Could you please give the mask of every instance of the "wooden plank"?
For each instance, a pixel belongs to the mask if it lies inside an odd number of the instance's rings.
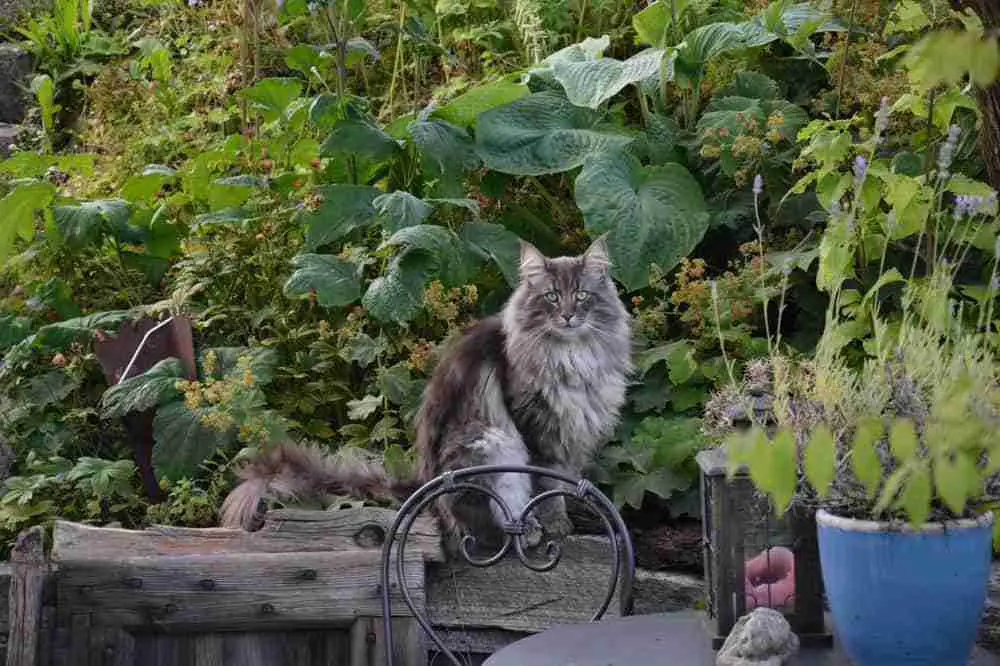
[[[385,649],[385,633],[381,617],[365,617],[357,620],[350,628],[350,653],[349,666],[386,666]],[[399,666],[427,666],[427,652],[420,627],[414,618],[393,618],[392,635],[394,663]]]
[[[12,575],[9,587],[9,638],[6,662],[8,666],[36,666],[39,653],[39,646],[42,639],[42,614],[44,590],[49,571],[44,545],[45,534],[42,527],[35,526],[19,534],[11,553]]]
[[[537,632],[556,624],[588,621],[603,599],[611,572],[611,556],[607,540],[592,536],[574,536],[564,541],[562,560],[553,571],[538,574],[511,557],[491,568],[479,568],[463,563],[429,565],[427,580],[427,611],[432,625],[444,628],[492,628],[520,632]],[[640,572],[635,580],[636,613],[661,612],[691,608],[703,598],[704,585],[697,577],[661,572]],[[616,599],[605,617],[617,616]]]
[[[87,608],[103,623],[128,627],[178,631],[189,627],[201,630],[333,626],[350,624],[356,617],[381,614],[380,553],[360,552],[278,554],[270,553],[223,555],[118,558],[113,560],[64,560],[60,563],[59,604],[68,608]],[[418,605],[424,603],[423,560],[418,557],[406,561],[404,571],[407,586]],[[402,616],[410,613],[394,591],[393,612]]]
[[[152,556],[205,555],[235,553],[267,553],[337,551],[380,552],[383,540],[396,515],[395,511],[373,507],[332,511],[282,510],[269,513],[262,529],[256,532],[219,528],[190,528],[158,526],[143,530],[95,527],[66,521],[55,521],[52,560],[117,558],[126,553],[135,556]],[[407,555],[422,554],[427,561],[443,561],[440,536],[433,519],[424,515],[414,523],[407,546]]]
[[[198,635],[195,640],[193,666],[224,666],[224,635],[219,633],[208,633]]]

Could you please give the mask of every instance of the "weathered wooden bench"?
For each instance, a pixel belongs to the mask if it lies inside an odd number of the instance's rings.
[[[57,521],[51,548],[46,554],[40,529],[28,530],[20,539],[10,561],[8,666],[374,666],[383,662],[379,576],[381,545],[395,513],[386,509],[362,508],[333,511],[280,510],[269,513],[261,531],[157,527],[141,531],[95,527]],[[406,584],[450,646],[468,654],[473,665],[509,642],[557,623],[585,621],[596,607],[610,566],[606,543],[596,536],[572,537],[564,546],[563,562],[553,571],[540,575],[511,560],[488,570],[445,561],[434,522],[423,518],[414,525],[407,551]],[[636,580],[637,612],[660,612],[698,607],[702,597],[701,580],[688,575],[640,571]],[[435,657],[404,603],[393,603],[395,651],[401,664],[423,666]]]

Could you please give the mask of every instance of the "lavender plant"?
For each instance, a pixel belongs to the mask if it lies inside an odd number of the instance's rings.
[[[830,295],[823,333],[812,358],[796,358],[774,343],[768,358],[748,367],[744,379],[717,393],[707,406],[705,431],[726,447],[733,470],[746,465],[757,488],[768,495],[779,513],[796,504],[862,519],[906,520],[915,524],[973,515],[992,506],[1000,462],[1000,443],[994,435],[1000,422],[1000,402],[993,309],[996,294],[1000,236],[985,247],[982,236],[993,232],[998,206],[995,193],[950,171],[960,131],[953,126],[938,150],[936,169],[920,177],[894,174],[876,154],[889,122],[888,104],[882,103],[871,138],[861,146],[846,173],[830,172],[846,188],[829,203],[829,222],[820,243],[817,286]],[[964,297],[959,275],[974,253],[985,255],[989,280],[978,300]],[[855,271],[859,254],[870,250],[873,223],[882,245],[877,281],[862,294]],[[908,279],[886,259],[891,248],[903,241],[913,250]],[[910,198],[927,202],[919,219],[893,195],[904,181],[911,190]],[[746,421],[750,427],[737,432],[735,422]],[[898,302],[881,298],[895,289]],[[902,234],[898,227],[903,216],[909,228]]]

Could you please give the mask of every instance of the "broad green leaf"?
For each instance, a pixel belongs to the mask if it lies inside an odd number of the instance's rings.
[[[896,268],[892,268],[880,275],[877,281],[868,291],[862,300],[862,304],[868,303],[871,299],[875,297],[882,288],[888,285],[905,281],[903,277]]]
[[[30,335],[32,326],[30,318],[17,316],[13,314],[6,313],[0,315],[0,353],[19,343]]]
[[[433,111],[432,117],[440,119],[459,127],[474,127],[480,114],[495,108],[508,104],[529,94],[528,86],[509,80],[505,79],[480,85],[469,90]]]
[[[976,488],[979,482],[979,475],[975,465],[968,455],[961,453],[956,453],[953,459],[946,455],[937,458],[934,467],[935,482],[937,493],[948,508],[956,515],[962,515],[970,495],[976,492]]]
[[[774,100],[779,98],[780,90],[778,84],[771,78],[761,73],[753,71],[742,71],[736,73],[734,81],[716,92],[713,98],[722,97],[739,97],[760,100]]]
[[[401,190],[397,190],[391,193],[379,195],[373,200],[372,205],[378,216],[382,227],[391,233],[395,232],[403,228],[422,224],[434,210],[431,205],[409,193]]]
[[[250,103],[250,108],[261,115],[266,122],[272,122],[280,118],[285,111],[294,100],[301,96],[303,89],[301,82],[291,78],[267,78],[258,82],[253,86],[241,92],[242,96]]]
[[[405,363],[399,363],[388,368],[380,369],[377,378],[377,384],[381,392],[392,404],[405,409],[413,407],[419,404],[423,386],[423,381],[414,378]]]
[[[699,27],[687,34],[682,44],[677,48],[678,62],[693,67],[699,68],[721,54],[765,45],[777,40],[778,36],[760,25],[753,22],[738,23],[720,22]]]
[[[332,255],[308,254],[299,254],[291,260],[295,270],[284,285],[285,296],[301,298],[314,295],[318,304],[324,307],[341,307],[352,303],[361,297],[361,285],[356,265]]]
[[[699,184],[685,168],[677,164],[667,164],[655,167],[643,167],[635,158],[620,152],[597,156],[587,161],[575,184],[575,199],[582,213],[587,231],[593,236],[609,233],[608,242],[614,274],[630,290],[640,289],[649,283],[649,267],[654,264],[664,271],[668,271],[693,250],[708,229],[709,215]]]
[[[598,38],[587,37],[583,41],[563,48],[547,57],[540,65],[529,70],[529,87],[535,92],[545,89],[561,89],[553,74],[553,67],[564,63],[598,59],[610,45],[610,39],[606,34]]]
[[[142,241],[137,229],[130,229],[128,223],[131,213],[131,208],[125,200],[107,200],[87,201],[76,205],[54,206],[53,215],[56,226],[68,244],[78,247],[96,242],[103,234],[107,233],[122,240],[129,242]]]
[[[673,21],[672,11],[679,19],[689,4],[688,0],[655,0],[633,16],[632,23],[640,43],[647,45],[661,48],[667,45],[666,41],[669,29]]]
[[[312,67],[322,72],[325,65],[324,61],[328,61],[329,57],[324,55],[319,47],[309,44],[298,44],[287,51],[285,55],[285,63],[289,68],[300,72],[307,78],[313,78]]]
[[[480,166],[473,141],[467,130],[456,126],[442,120],[416,120],[409,125],[410,136],[420,155],[422,168],[427,179],[437,181],[434,192],[437,196],[460,197],[466,193],[462,185],[465,173]]]
[[[428,224],[422,224],[401,229],[383,243],[381,247],[397,246],[407,248],[406,251],[419,250],[432,260],[435,272],[440,274],[447,285],[460,285],[467,281],[471,272],[469,250],[456,234],[446,227]]]
[[[178,380],[184,378],[184,370],[179,360],[175,358],[167,358],[159,362],[142,374],[130,377],[108,388],[104,393],[101,400],[102,415],[106,418],[120,418],[133,411],[138,412],[154,408],[177,398],[180,394],[176,387]]]
[[[678,340],[663,345],[659,345],[636,353],[633,360],[636,368],[643,374],[647,373],[653,366],[662,361],[679,358],[686,359],[689,351],[691,350],[690,343],[684,340]]]
[[[130,177],[121,188],[121,197],[129,202],[150,204],[155,200],[156,196],[165,184],[172,182],[176,179],[176,173],[171,169],[151,164],[142,174]]]
[[[339,155],[358,156],[378,162],[386,161],[399,151],[399,144],[391,137],[376,126],[363,120],[351,119],[344,119],[337,122],[330,133],[320,147],[320,155],[324,157]]]
[[[348,418],[353,421],[364,421],[378,410],[382,406],[383,402],[382,396],[365,395],[363,398],[347,401],[348,413]]]
[[[836,462],[836,445],[833,433],[825,426],[821,425],[812,432],[804,453],[804,469],[807,477],[820,497],[825,497],[834,479]]]
[[[15,238],[19,237],[26,241],[34,237],[34,211],[46,209],[55,195],[55,187],[47,182],[38,181],[18,185],[0,200],[0,261],[5,260],[14,249]]]
[[[387,345],[384,337],[373,338],[362,332],[346,340],[339,354],[346,361],[357,363],[362,367],[368,367],[387,351]]]
[[[375,219],[374,199],[382,193],[378,189],[365,186],[338,184],[328,184],[316,188],[314,195],[318,201],[317,207],[300,215],[299,220],[306,229],[306,248],[312,251],[339,241],[356,229],[370,224]]]
[[[882,476],[882,468],[875,448],[883,433],[882,423],[877,419],[863,419],[857,425],[851,449],[851,463],[854,474],[867,490],[869,497],[874,497]]]
[[[490,110],[480,116],[476,132],[477,150],[485,165],[490,169],[515,175],[539,175],[563,172],[582,165],[588,155],[599,154],[628,145],[634,139],[621,129],[605,122],[603,114],[575,106],[560,92],[547,91],[530,95],[507,105]]]
[[[484,256],[497,264],[509,286],[514,287],[519,283],[520,241],[518,236],[501,225],[483,222],[468,222],[461,227],[461,236],[464,241],[481,252]]]
[[[436,265],[434,258],[419,250],[406,252],[393,257],[385,274],[377,278],[371,282],[363,298],[363,305],[374,318],[383,321],[406,322],[414,316],[422,304],[424,287]]]
[[[798,477],[797,447],[794,434],[786,429],[782,429],[774,437],[769,446],[771,493],[775,506],[776,511],[781,515],[787,509],[797,489]]]
[[[577,61],[558,61],[552,65],[553,76],[563,87],[570,102],[576,106],[596,109],[627,86],[658,75],[664,55],[663,49],[647,49],[623,61],[611,58]]]
[[[932,491],[930,475],[924,467],[920,466],[907,475],[899,497],[899,505],[905,512],[910,522],[918,526],[925,523],[929,515],[932,496]]]
[[[21,395],[21,399],[29,404],[34,408],[39,409],[48,405],[62,402],[80,386],[81,382],[80,378],[76,377],[61,369],[54,369],[33,377],[28,381]]]
[[[246,176],[217,178],[208,184],[205,192],[209,207],[213,212],[225,209],[240,207],[248,200],[252,193],[254,188],[260,184],[254,178]]]
[[[890,448],[893,454],[901,463],[905,463],[911,460],[917,454],[917,437],[913,422],[909,419],[903,418],[895,419],[890,428],[889,437]]]
[[[232,440],[232,432],[220,432],[202,422],[203,410],[191,410],[181,401],[165,404],[158,408],[153,423],[155,445],[153,451],[152,462],[158,477],[176,481],[181,478],[189,477],[197,473],[199,466],[219,449]]]

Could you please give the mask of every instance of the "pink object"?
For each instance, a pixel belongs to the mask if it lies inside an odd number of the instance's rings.
[[[759,607],[780,608],[787,605],[793,601],[795,592],[795,570],[794,555],[790,549],[783,547],[771,547],[745,563],[745,585],[746,603],[748,609]]]

